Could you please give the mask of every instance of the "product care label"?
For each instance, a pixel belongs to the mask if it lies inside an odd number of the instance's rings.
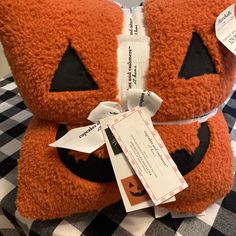
[[[123,152],[120,146],[116,140],[108,125],[112,120],[116,119],[122,115],[117,115],[112,117],[108,117],[101,120],[100,121],[106,144],[109,155],[115,175],[124,205],[127,212],[133,211],[149,207],[154,206],[154,204],[151,200],[147,192],[136,174]],[[175,197],[171,197],[165,201],[165,203],[175,201]]]
[[[139,106],[119,116],[110,123],[109,126],[115,138],[138,177],[151,199],[155,206],[164,202],[188,186],[168,152],[158,133],[154,128],[151,122],[151,120]]]
[[[235,9],[235,4],[233,4],[229,7],[218,16],[215,25],[215,29],[217,38],[234,54],[236,55],[236,28]]]

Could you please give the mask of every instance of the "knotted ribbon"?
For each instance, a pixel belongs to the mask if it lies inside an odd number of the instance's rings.
[[[52,147],[65,148],[81,152],[88,153],[92,153],[104,144],[105,142],[99,121],[105,117],[116,115],[126,111],[121,108],[121,104],[117,102],[105,101],[107,102],[102,102],[94,109],[90,113],[87,119],[94,124],[82,127],[73,129],[68,132],[61,138],[55,142],[48,145]],[[145,90],[139,89],[129,89],[127,92],[127,100],[126,102],[127,110],[130,110],[137,106],[142,107],[148,116],[153,117],[157,111],[160,107],[162,102],[161,98],[153,92]]]

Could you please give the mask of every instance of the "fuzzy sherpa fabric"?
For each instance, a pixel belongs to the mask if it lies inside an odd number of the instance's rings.
[[[231,148],[227,125],[221,112],[219,112],[207,121],[210,135],[210,141],[206,152],[201,162],[191,171],[184,176],[185,179],[189,186],[184,190],[176,195],[176,202],[166,204],[162,206],[174,212],[181,212],[200,213],[216,201],[226,195],[231,190],[233,182],[233,156]],[[198,122],[181,127],[181,126],[171,128],[170,126],[166,127],[165,126],[157,128],[170,153],[174,150],[182,149],[182,146],[191,153],[197,142],[196,130],[199,126]],[[184,142],[181,145],[181,140]],[[181,133],[183,137],[181,138]]]
[[[150,50],[150,62],[147,77],[147,88],[155,92],[164,100],[160,110],[156,114],[155,119],[162,121],[169,120],[177,120],[201,115],[216,107],[226,99],[230,92],[235,75],[235,61],[236,57],[225,48],[217,39],[215,35],[215,22],[218,15],[235,1],[231,0],[215,0],[211,1],[199,0],[180,0],[176,1],[156,0],[144,1],[144,11],[148,34],[151,39]],[[178,75],[184,62],[193,33],[197,33],[202,39],[204,44],[207,48],[215,66],[216,70],[216,74],[209,74],[203,71],[202,75],[194,76],[187,80]]]
[[[31,111],[40,118],[58,122],[85,124],[90,111],[102,101],[115,101],[118,93],[117,80],[117,35],[121,34],[123,25],[123,14],[119,6],[111,1],[105,0],[43,0],[39,1],[27,0],[0,0],[0,39],[3,43],[4,49],[20,92]],[[232,85],[235,72],[235,57],[217,41],[214,30],[214,25],[217,15],[233,2],[232,0],[213,1],[191,0],[166,1],[162,0],[147,0],[144,4],[144,19],[150,41],[150,64],[147,72],[146,85],[148,89],[157,93],[163,100],[163,105],[154,118],[155,121],[164,121],[190,118],[204,114],[220,104],[228,95]],[[51,85],[62,59],[70,46],[75,51],[96,85],[97,89],[82,91],[61,91],[51,90]],[[181,69],[188,51],[193,33],[197,33],[208,51],[216,71],[203,71],[198,75],[186,79],[181,77]],[[77,73],[76,79],[81,79]],[[61,80],[65,79],[62,74]]]
[[[24,217],[36,219],[45,219],[62,217],[70,215],[74,213],[88,211],[104,207],[120,200],[120,196],[118,188],[115,181],[111,181],[107,183],[100,183],[87,180],[78,176],[71,171],[61,160],[56,149],[48,146],[48,144],[54,141],[60,125],[55,123],[44,121],[34,118],[27,130],[20,153],[21,157],[18,166],[18,182],[17,207]],[[210,141],[207,150],[200,163],[192,170],[184,176],[189,186],[188,188],[176,195],[177,201],[163,206],[169,209],[178,212],[187,212],[198,213],[202,211],[215,201],[224,196],[230,191],[233,179],[232,153],[230,143],[227,127],[222,114],[218,113],[215,117],[211,118],[207,123],[210,135]],[[156,126],[170,153],[174,153],[179,150],[185,150],[191,155],[199,145],[198,132],[200,126],[199,122],[187,125],[167,126]],[[86,155],[73,151],[68,158],[86,161],[89,155]],[[107,155],[105,146],[93,154],[101,159],[106,159]]]
[[[55,141],[56,134],[59,126],[58,124],[33,118],[29,126],[25,135],[20,153],[20,159],[18,165],[18,184],[17,207],[23,216],[33,219],[44,219],[65,217],[74,213],[90,211],[104,207],[113,203],[120,199],[120,195],[115,181],[106,183],[95,183],[79,177],[74,174],[64,165],[59,157],[56,149],[47,145]],[[82,155],[82,160],[87,158]]]
[[[27,0],[12,1],[6,0],[0,0],[0,39],[2,43],[13,74],[18,86],[20,92],[25,102],[32,112],[41,118],[60,122],[75,123],[86,123],[88,114],[100,101],[115,100],[118,92],[116,80],[117,74],[117,50],[118,44],[116,36],[121,34],[123,17],[121,8],[112,1],[96,0],[45,0],[41,1]],[[50,87],[59,64],[69,45],[75,50],[98,86],[97,90],[81,91],[50,92]]]

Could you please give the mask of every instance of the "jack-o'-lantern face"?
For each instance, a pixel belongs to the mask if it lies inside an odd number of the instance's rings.
[[[123,20],[122,9],[116,4],[107,0],[78,0],[66,1],[44,0],[36,3],[32,0],[0,0],[0,35],[9,62],[20,91],[26,103],[35,115],[41,118],[59,122],[85,124],[89,113],[102,101],[115,101],[118,95],[117,68],[117,35],[122,34]],[[233,82],[235,58],[217,41],[214,31],[214,25],[216,18],[231,2],[230,0],[216,1],[210,1],[207,11],[204,9],[205,1],[201,0],[167,2],[163,0],[149,0],[144,3],[144,19],[148,35],[150,39],[150,53],[149,68],[146,75],[146,88],[157,93],[163,100],[163,105],[154,118],[157,121],[185,119],[201,115],[218,106],[229,94]]]
[[[21,154],[18,167],[18,183],[17,206],[22,215],[28,218],[41,219],[45,219],[63,217],[74,213],[88,211],[104,207],[120,200],[120,195],[106,150],[105,146],[91,154],[84,154],[74,151],[63,149],[57,149],[49,147],[48,144],[54,141],[66,132],[70,127],[54,123],[33,118],[27,131],[22,145]],[[164,126],[155,126],[155,129],[159,132],[171,155],[188,184],[188,188],[177,194],[175,202],[163,205],[170,210],[180,212],[193,212],[197,213],[201,212],[216,200],[222,197],[229,192],[232,185],[233,179],[232,151],[230,145],[228,131],[222,114],[217,113],[217,115],[206,122],[201,124],[197,122],[186,125]],[[122,185],[131,205],[135,205],[149,199],[149,198],[137,176],[128,176],[121,180]],[[162,187],[157,184],[157,188]],[[37,204],[34,202],[37,198]]]

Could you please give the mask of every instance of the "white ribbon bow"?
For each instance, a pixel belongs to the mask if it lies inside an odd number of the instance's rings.
[[[61,138],[48,146],[54,147],[65,148],[81,152],[88,153],[92,153],[104,144],[105,142],[102,132],[100,123],[99,121],[104,118],[122,113],[122,108],[120,104],[116,102],[106,101],[108,102],[102,102],[94,109],[89,113],[88,120],[95,123],[91,125],[73,129],[68,132]],[[153,92],[145,90],[139,89],[129,89],[127,93],[127,109],[130,110],[135,107],[138,106],[142,107],[147,114],[151,117],[155,115],[155,114],[160,107],[162,102],[161,98]]]

